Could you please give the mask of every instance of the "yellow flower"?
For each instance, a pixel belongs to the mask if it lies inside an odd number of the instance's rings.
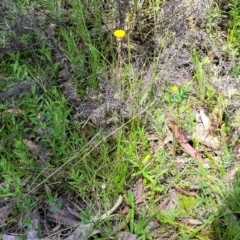
[[[114,31],[113,34],[118,40],[120,40],[125,37],[126,33],[126,31],[122,29],[118,29]]]
[[[150,159],[151,155],[149,154],[147,155],[146,155],[144,159],[143,158],[142,163],[145,163]]]
[[[171,88],[172,92],[178,92],[179,91],[179,87],[175,85]]]

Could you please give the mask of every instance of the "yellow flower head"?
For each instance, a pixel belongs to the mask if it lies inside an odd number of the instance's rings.
[[[179,91],[179,87],[175,85],[171,88],[172,92],[178,92]]]
[[[122,29],[118,29],[114,31],[113,34],[118,40],[120,40],[125,37],[126,33],[126,31]]]
[[[148,153],[142,161],[142,163],[146,163],[151,157],[150,153],[149,155]]]

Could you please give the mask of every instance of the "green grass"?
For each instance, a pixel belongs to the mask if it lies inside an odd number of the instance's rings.
[[[132,13],[129,17],[129,35],[120,43],[111,35],[119,18],[118,13],[110,12],[111,6],[101,1],[87,1],[73,0],[70,7],[60,1],[37,1],[33,1],[23,4],[20,0],[8,13],[13,23],[18,20],[17,11],[26,21],[30,9],[39,6],[40,16],[34,16],[38,22],[30,32],[21,31],[18,49],[12,51],[4,49],[0,55],[1,67],[0,93],[5,93],[2,98],[7,98],[0,103],[0,198],[3,199],[1,207],[11,203],[11,215],[6,216],[0,227],[0,233],[5,234],[11,230],[24,239],[31,223],[31,212],[40,207],[49,211],[56,212],[67,206],[62,199],[67,200],[78,208],[79,224],[91,223],[92,216],[99,216],[100,220],[95,223],[97,229],[102,231],[96,239],[107,239],[117,236],[117,227],[125,222],[124,231],[138,235],[138,239],[153,239],[153,235],[170,237],[174,235],[178,239],[239,239],[239,221],[232,221],[238,219],[239,207],[239,188],[236,184],[233,190],[225,180],[226,170],[233,162],[233,150],[226,142],[220,155],[204,147],[211,169],[206,169],[179,146],[176,139],[165,140],[172,135],[166,112],[186,131],[195,128],[194,111],[198,106],[206,106],[212,113],[219,106],[225,111],[226,99],[210,85],[211,78],[204,69],[207,65],[207,53],[202,53],[192,46],[192,58],[195,68],[190,82],[179,85],[176,92],[172,91],[172,85],[167,86],[161,96],[154,97],[154,85],[143,105],[140,100],[145,93],[141,91],[142,75],[138,72],[134,72],[134,55],[147,40],[156,33],[151,27],[157,24],[157,8],[161,6],[162,1],[151,1],[148,6],[139,7],[136,0],[132,6],[128,6]],[[109,86],[114,83],[121,92],[119,97],[124,102],[131,100],[133,106],[142,105],[133,109],[132,116],[128,119],[113,114],[115,124],[113,128],[94,124],[87,118],[75,119],[76,108],[63,92],[65,76],[70,86],[75,87],[76,93],[84,99],[90,90],[99,90],[99,73],[108,76]],[[232,45],[235,51],[239,51],[239,3],[233,0],[226,44]],[[0,40],[0,45],[6,47],[12,41],[17,43],[16,32],[5,17],[4,33]],[[144,59],[143,69],[151,63],[157,67],[152,77],[159,77],[157,66],[162,49],[154,49],[154,53],[150,52]],[[104,219],[100,219],[102,215],[111,209],[120,195],[124,198],[121,207]],[[216,131],[219,134],[231,135],[227,116]],[[208,34],[215,33],[216,28],[211,25],[216,16],[209,17]],[[184,224],[182,219],[196,219],[200,221],[199,225]],[[139,188],[143,188],[142,199],[139,204],[136,199]],[[151,232],[149,223],[158,222],[158,228]],[[201,143],[192,141],[193,148],[201,148]],[[38,227],[38,234],[43,238],[48,236]],[[113,21],[106,26],[102,26],[103,19]],[[22,113],[10,113],[9,109],[20,109]],[[150,24],[136,24],[149,18]],[[238,67],[235,67],[234,76],[238,76]],[[31,83],[29,89],[24,92],[27,83]],[[124,208],[128,209],[127,214],[121,213]],[[45,16],[47,20],[42,25],[41,21]],[[64,226],[59,231],[65,230],[70,227]],[[64,69],[63,77],[58,74]],[[8,95],[9,88],[14,90]],[[183,193],[177,189],[184,189]],[[21,83],[23,87],[19,90]]]
[[[224,205],[220,207],[218,212],[213,222],[213,228],[212,239],[238,239],[240,235],[239,230],[240,229],[239,218],[240,209],[239,200],[240,195],[239,190],[239,175],[237,174],[235,178],[233,191],[228,196]]]
[[[235,47],[233,48],[239,49],[239,37],[240,25],[239,21],[240,13],[240,4],[237,0],[233,0],[231,3],[231,9],[229,13],[231,19],[230,21],[229,28],[228,39],[228,43],[233,45]]]

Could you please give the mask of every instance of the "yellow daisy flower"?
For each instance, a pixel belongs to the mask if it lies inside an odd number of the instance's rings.
[[[116,38],[120,40],[125,37],[126,33],[126,31],[122,29],[118,29],[114,31],[113,34]]]
[[[142,163],[146,163],[151,157],[151,155],[149,154],[147,155],[146,155],[144,159],[143,158]]]
[[[175,85],[171,88],[172,92],[178,92],[179,91],[179,87]]]

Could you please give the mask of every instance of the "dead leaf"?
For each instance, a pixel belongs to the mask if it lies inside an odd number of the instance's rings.
[[[77,225],[80,221],[80,219],[73,215],[68,209],[69,208],[65,208],[52,212],[48,212],[47,215],[47,220],[55,223],[59,223],[68,226],[73,226]]]
[[[185,225],[194,225],[192,226],[202,225],[203,223],[203,222],[197,219],[187,218],[183,219],[180,221]]]
[[[142,178],[141,178],[137,180],[136,185],[136,193],[134,194],[135,196],[136,201],[138,199],[140,199],[143,194],[144,190],[143,182]]]
[[[80,224],[74,232],[73,234],[64,239],[65,240],[74,240],[79,239],[77,240],[82,240],[86,239],[90,235],[93,230],[95,223],[93,222],[86,224]]]
[[[198,161],[204,164],[204,162],[202,158],[200,153],[193,148],[188,142],[188,140],[183,132],[178,128],[177,124],[174,120],[170,120],[172,130],[175,137],[179,142],[181,146],[185,149],[187,153]]]
[[[8,109],[4,112],[18,114],[22,114],[26,112],[20,109],[15,109],[11,108],[9,109]]]
[[[119,225],[115,227],[111,234],[112,235],[114,235],[118,232],[125,229],[129,223],[130,219],[130,216],[129,209],[130,208],[126,207],[125,211],[127,211],[127,215],[125,219],[122,221],[121,221]]]
[[[154,219],[149,223],[148,228],[150,232],[152,232],[158,228],[159,228],[160,224],[158,220],[156,219]]]
[[[117,236],[119,240],[136,240],[138,235],[127,232],[119,232],[117,235]]]
[[[6,113],[16,114],[19,115],[24,113],[26,112],[20,109],[9,108],[11,109],[7,109],[7,110],[3,112]],[[0,114],[0,118],[2,116],[1,112]]]
[[[166,114],[170,121],[170,125],[173,133],[175,137],[180,144],[183,149],[191,156],[199,162],[203,164],[203,167],[208,168],[210,167],[208,163],[203,160],[200,153],[191,146],[188,142],[188,140],[184,133],[181,131],[177,125],[176,121],[170,118],[170,116],[168,112],[166,112]]]
[[[1,226],[4,225],[6,220],[8,216],[11,212],[12,205],[10,204],[7,205],[0,208],[0,224]]]
[[[38,151],[38,146],[32,141],[28,141],[30,140],[23,139],[23,142],[26,144],[30,151],[34,153],[35,155]]]
[[[197,196],[197,193],[193,192],[188,191],[190,190],[185,189],[175,186],[175,189],[180,193],[184,195],[193,197]]]
[[[178,204],[178,200],[177,195],[175,190],[170,190],[169,192],[169,196],[168,196],[159,204],[158,208],[161,212],[161,210],[168,211],[172,209],[174,205],[177,205]]]
[[[144,187],[142,178],[140,178],[136,183],[136,189],[137,190],[133,191],[135,202],[136,205],[141,203],[143,202],[145,201],[143,200],[148,198],[146,193],[144,191]]]
[[[36,208],[32,211],[31,216],[31,220],[33,220],[37,222],[38,222],[42,219],[41,218],[39,211],[39,208]]]

